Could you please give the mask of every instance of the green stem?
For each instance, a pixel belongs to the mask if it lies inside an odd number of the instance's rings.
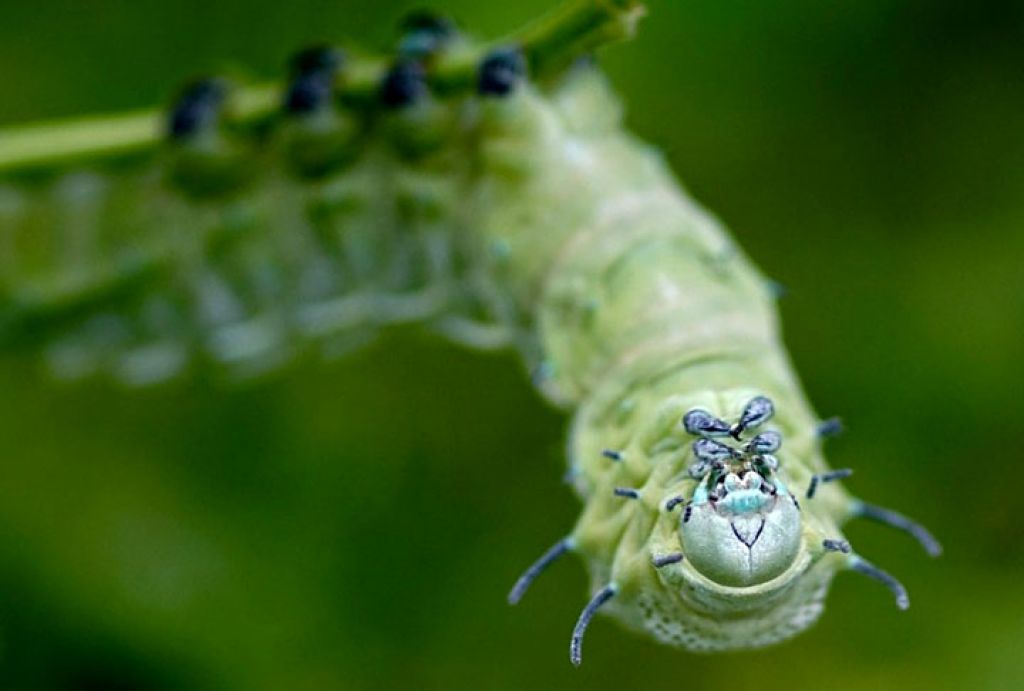
[[[99,158],[116,158],[144,152],[155,147],[163,140],[165,114],[158,109],[54,121],[0,130],[0,174],[43,170]],[[643,9],[638,0],[569,0],[553,12],[498,43],[520,45],[530,64],[532,74],[539,78],[557,71],[574,60],[608,43],[629,37]],[[243,128],[264,123],[277,116],[280,105],[281,85],[263,84],[239,89],[232,97],[229,125]],[[440,56],[427,78],[440,93],[453,94],[472,88],[478,63],[486,49],[460,52]],[[388,63],[384,60],[351,60],[338,98],[350,104],[371,104]]]

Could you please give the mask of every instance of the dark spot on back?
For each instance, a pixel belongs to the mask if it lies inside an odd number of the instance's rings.
[[[284,108],[291,113],[306,113],[311,112],[331,101],[335,75],[343,63],[344,57],[341,51],[329,46],[315,46],[300,52],[291,61],[293,76],[285,96]]]
[[[486,55],[480,65],[478,81],[478,92],[483,95],[504,96],[512,92],[517,84],[526,74],[526,63],[521,51],[516,48],[498,48]]]
[[[333,46],[320,44],[308,47],[295,54],[290,60],[291,74],[298,75],[326,71],[333,71],[340,67],[344,59],[344,55],[341,50]]]
[[[458,33],[455,23],[449,18],[427,10],[416,10],[406,15],[400,23],[399,27],[401,34],[398,50],[400,56],[407,59],[421,59],[441,51]]]
[[[211,126],[218,119],[227,91],[225,83],[218,79],[203,79],[188,86],[183,90],[171,111],[168,124],[168,130],[172,138],[178,139],[186,137]]]
[[[412,61],[402,61],[397,63],[387,72],[380,86],[379,95],[382,103],[389,108],[399,108],[406,107],[425,97],[428,93],[424,70],[420,64]]]

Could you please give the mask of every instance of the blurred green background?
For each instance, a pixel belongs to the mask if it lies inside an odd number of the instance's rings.
[[[839,576],[822,621],[808,634],[769,650],[705,657],[663,648],[599,619],[588,635],[586,664],[577,671],[567,661],[568,636],[588,588],[580,563],[569,560],[544,577],[517,610],[505,605],[505,593],[520,570],[572,524],[579,505],[561,479],[564,419],[536,399],[513,354],[485,358],[408,331],[393,331],[377,349],[336,364],[302,363],[268,379],[231,390],[196,378],[139,393],[100,383],[55,387],[23,353],[0,357],[0,689],[118,690],[351,689],[715,689],[1024,689],[1024,514],[1015,482],[1020,464],[1024,379],[1024,2],[652,0],[638,41],[609,50],[601,59],[628,105],[632,128],[664,149],[694,195],[722,216],[760,265],[790,290],[782,305],[789,348],[821,415],[842,414],[850,431],[829,447],[831,464],[858,469],[848,488],[920,518],[942,538],[948,553],[933,563],[906,537],[872,525],[852,525],[848,534],[861,552],[902,578],[912,594],[912,609],[900,614],[885,591],[865,579]],[[333,0],[41,0],[5,0],[0,11],[0,123],[162,103],[184,78],[229,64],[274,77],[291,51],[312,41],[357,36],[372,46],[387,46],[406,3]],[[485,3],[464,0],[437,3],[484,37],[499,35],[541,11],[548,2]]]

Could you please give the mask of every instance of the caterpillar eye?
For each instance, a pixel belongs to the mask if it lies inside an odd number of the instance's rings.
[[[728,586],[751,586],[768,581],[782,574],[796,560],[801,544],[801,516],[794,503],[780,491],[776,496],[765,492],[760,481],[744,483],[735,478],[726,482],[727,493],[723,498],[694,505],[687,520],[681,520],[679,529],[684,555],[695,569],[714,582]],[[752,478],[761,478],[753,473],[747,473]]]

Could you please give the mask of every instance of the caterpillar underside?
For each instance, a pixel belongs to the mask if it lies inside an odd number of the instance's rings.
[[[571,658],[580,662],[583,633],[594,612],[603,611],[668,643],[705,651],[764,646],[800,632],[818,617],[832,575],[851,568],[884,582],[905,608],[907,596],[899,582],[854,553],[840,531],[844,520],[863,515],[909,531],[934,555],[940,547],[925,529],[899,515],[853,499],[834,482],[850,473],[828,470],[821,453],[822,423],[809,407],[780,342],[772,289],[717,222],[686,196],[658,154],[622,130],[619,105],[592,62],[555,48],[567,35],[554,30],[484,50],[440,20],[420,18],[408,26],[399,50],[374,74],[370,89],[348,89],[370,79],[331,46],[304,52],[295,62],[290,83],[259,118],[240,118],[255,97],[216,79],[191,85],[171,110],[160,145],[62,165],[4,164],[0,144],[0,332],[8,342],[37,342],[52,370],[64,378],[106,373],[130,385],[150,384],[179,374],[192,363],[210,361],[235,376],[255,375],[312,349],[333,357],[369,342],[377,329],[391,323],[417,322],[474,348],[519,347],[546,398],[573,412],[569,477],[586,504],[578,522],[518,582],[509,599],[516,603],[536,576],[560,555],[574,550],[588,563],[595,588],[572,636]],[[589,12],[623,34],[637,15],[634,3],[576,2],[560,16]]]

